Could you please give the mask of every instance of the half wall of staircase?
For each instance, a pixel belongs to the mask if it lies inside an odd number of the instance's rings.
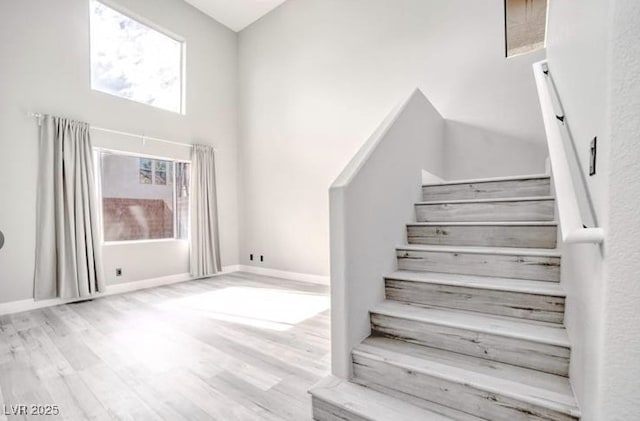
[[[443,171],[444,137],[444,119],[420,90],[416,90],[395,109],[367,141],[331,186],[330,193],[331,296],[332,304],[332,371],[337,377],[348,378],[351,373],[351,349],[371,333],[368,309],[384,299],[384,284],[370,282],[394,270],[396,263],[393,246],[404,242],[405,234],[403,227],[414,215],[413,203],[420,199],[423,169],[440,177]]]

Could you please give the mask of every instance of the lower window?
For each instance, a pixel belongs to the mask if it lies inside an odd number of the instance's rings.
[[[102,202],[103,239],[107,242],[170,239],[187,239],[189,228],[189,163],[185,162],[141,156],[130,155],[108,151],[99,151]]]

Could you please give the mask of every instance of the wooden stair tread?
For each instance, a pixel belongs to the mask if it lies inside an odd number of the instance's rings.
[[[477,389],[506,396],[521,401],[540,406],[578,418],[580,414],[569,380],[565,377],[555,375],[502,363],[500,363],[387,338],[379,337],[370,337],[354,348],[353,353],[400,367],[411,373],[419,373],[470,386]]]
[[[414,203],[417,205],[428,205],[451,204],[462,204],[485,203],[508,202],[540,201],[552,201],[556,199],[552,196],[530,196],[528,197],[518,197],[496,198],[485,198],[463,199],[438,200],[434,201],[422,201]]]
[[[426,283],[450,286],[491,290],[522,293],[560,297],[566,297],[566,294],[559,284],[546,281],[540,281],[519,279],[469,275],[463,275],[444,273],[398,270],[384,277],[385,279],[401,281],[419,282]]]
[[[489,247],[467,246],[452,246],[430,245],[419,245],[414,244],[410,245],[399,245],[395,248],[398,250],[425,251],[426,252],[445,252],[465,254],[469,253],[474,254],[489,254],[512,255],[541,256],[544,257],[561,257],[561,252],[557,249],[531,248],[505,247]]]
[[[406,225],[409,226],[556,226],[559,224],[555,221],[480,221],[444,221],[440,222],[436,221],[430,222],[411,222]]]
[[[370,421],[414,421],[418,420],[439,421],[450,421],[454,419],[426,409],[417,407],[407,402],[379,392],[364,386],[341,379],[334,376],[328,376],[315,385],[309,392],[313,396],[338,407],[346,409],[351,413]],[[442,410],[451,412],[452,410],[443,406]],[[433,404],[434,409],[441,405]]]
[[[350,381],[334,378],[312,390],[312,394],[330,403],[322,403],[331,420],[372,420],[446,419],[477,421],[481,419],[579,419],[580,411],[568,377],[571,345],[563,321],[566,293],[559,284],[562,253],[556,246],[558,224],[550,174],[525,175],[457,180],[422,185],[420,201],[415,203],[416,222],[406,223],[407,244],[396,246],[398,269],[384,277],[387,299],[370,309],[370,322],[373,334],[352,349],[353,377]],[[431,409],[439,418],[430,416]]]
[[[544,344],[570,348],[570,344],[566,330],[563,326],[549,323],[479,313],[447,308],[412,305],[394,301],[385,300],[373,308],[370,312],[381,315],[432,324],[445,326],[511,338],[525,340]]]
[[[451,185],[468,184],[487,183],[491,182],[514,181],[528,180],[537,179],[550,179],[550,176],[546,174],[539,174],[537,175],[530,175],[512,176],[498,177],[484,178],[470,179],[452,180],[440,183],[427,184],[423,184],[422,187],[437,186],[444,186]]]

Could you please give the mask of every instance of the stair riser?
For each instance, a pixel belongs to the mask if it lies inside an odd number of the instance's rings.
[[[313,419],[317,421],[369,421],[369,420],[358,415],[349,410],[349,408],[338,406],[315,397],[312,397]]]
[[[461,200],[474,199],[503,198],[545,196],[550,195],[550,181],[547,177],[546,179],[536,179],[514,180],[446,185],[423,186],[423,201],[429,201]]]
[[[418,222],[472,221],[549,221],[554,219],[554,200],[550,200],[493,202],[483,203],[471,203],[417,204],[415,208],[416,212],[416,217]]]
[[[397,255],[399,269],[420,271],[502,277],[559,282],[560,276],[560,258],[549,256],[526,256],[495,254],[461,253],[405,250],[399,249]]]
[[[564,315],[565,299],[562,297],[472,288],[388,279],[385,282],[387,299],[421,305],[445,307],[458,309],[546,322],[563,323]]]
[[[557,226],[524,226],[482,225],[460,226],[443,224],[430,226],[407,225],[407,238],[409,244],[468,246],[518,247],[533,248],[547,248],[551,249],[556,247],[557,231]]]
[[[372,313],[371,318],[372,330],[379,334],[417,344],[459,353],[489,360],[496,361],[564,376],[568,376],[570,350],[566,347],[539,343],[528,340],[512,338],[455,327],[445,326],[380,314]]]
[[[387,388],[391,388],[415,397],[435,402],[479,417],[497,421],[523,421],[540,420],[569,421],[578,419],[568,415],[529,403],[517,400],[499,393],[479,389],[468,384],[462,379],[458,382],[408,370],[402,367],[353,353],[354,373],[355,381],[365,383],[370,387],[383,392]],[[378,389],[377,385],[383,386]]]

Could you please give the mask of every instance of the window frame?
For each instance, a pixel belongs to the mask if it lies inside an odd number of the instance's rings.
[[[95,172],[94,177],[96,188],[96,196],[97,201],[100,242],[103,246],[169,242],[189,242],[191,239],[191,218],[190,205],[187,219],[187,238],[177,238],[177,216],[175,212],[177,208],[176,174],[175,167],[175,163],[184,163],[192,165],[192,160],[180,159],[144,153],[126,151],[102,147],[93,147],[94,158],[94,164]],[[101,155],[103,151],[111,154],[146,159],[167,161],[174,164],[174,168],[172,172],[172,179],[173,187],[172,192],[174,209],[173,226],[173,238],[167,238],[146,239],[134,240],[127,240],[109,241],[105,240],[105,235],[102,184],[102,162]]]
[[[186,57],[187,43],[185,38],[167,29],[143,16],[128,9],[112,0],[88,0],[88,13],[89,59],[90,87],[93,92],[97,92],[125,100],[133,102],[176,114],[183,115],[187,115],[186,104],[186,88],[187,84],[186,77]],[[93,64],[92,62],[93,54],[91,34],[92,4],[94,1],[103,5],[119,13],[136,22],[172,39],[180,44],[180,61],[179,65],[180,89],[180,94],[179,98],[180,102],[178,111],[171,110],[151,104],[147,104],[143,102],[117,95],[103,90],[97,89],[93,86]]]
[[[535,49],[515,54],[509,55],[508,28],[508,15],[507,11],[508,5],[508,0],[503,0],[503,12],[504,34],[504,53],[505,59],[509,59],[517,57],[524,55],[535,53],[542,50],[546,50],[547,46],[547,40],[549,25],[549,16],[550,4],[551,0],[546,0],[545,23],[545,30],[543,42],[542,47]]]

